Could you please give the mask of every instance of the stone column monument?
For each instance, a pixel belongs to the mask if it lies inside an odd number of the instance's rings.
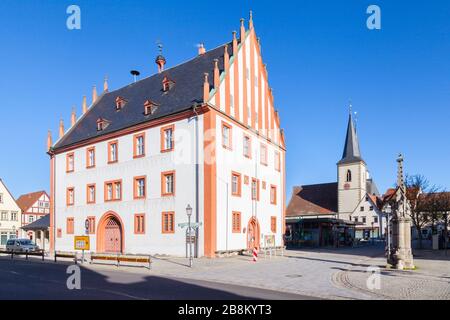
[[[401,270],[406,269],[414,269],[413,257],[411,247],[411,219],[408,214],[409,208],[409,204],[406,197],[406,190],[403,173],[403,156],[400,154],[398,159],[397,186],[396,192],[392,200],[392,210],[393,218],[391,219],[392,227],[392,248],[391,255],[388,259],[388,262],[396,268]]]

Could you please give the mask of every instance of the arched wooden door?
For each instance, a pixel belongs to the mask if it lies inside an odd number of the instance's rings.
[[[260,235],[259,237],[260,232],[259,228],[259,224],[256,218],[251,218],[248,224],[247,233],[247,247],[249,250],[253,250],[255,248],[259,249],[260,243]]]
[[[110,253],[119,253],[121,252],[122,244],[122,235],[120,223],[113,217],[111,217],[107,222],[105,228],[104,244],[105,252]]]

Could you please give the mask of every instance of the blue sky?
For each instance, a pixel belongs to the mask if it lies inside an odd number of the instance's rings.
[[[0,175],[15,196],[40,189],[49,189],[49,161],[45,152],[47,129],[56,135],[60,117],[69,125],[71,108],[75,105],[80,115],[82,95],[90,96],[94,83],[100,90],[105,73],[109,76],[110,88],[117,88],[131,82],[130,69],[139,69],[145,77],[155,72],[156,40],[162,40],[169,67],[195,56],[197,43],[204,42],[207,48],[213,48],[231,39],[231,31],[238,30],[240,17],[248,18],[248,10],[253,9],[256,30],[261,39],[264,60],[268,64],[269,78],[286,135],[287,147],[287,176],[288,198],[293,185],[336,181],[336,164],[342,153],[345,135],[349,98],[358,114],[358,131],[363,156],[381,192],[395,183],[396,157],[399,152],[404,152],[406,172],[424,174],[433,183],[450,189],[450,150],[449,146],[450,88],[450,2],[446,0],[422,1],[347,0],[343,1],[233,1],[219,2],[203,1],[47,0],[1,0],[0,5],[0,89],[1,97],[0,134],[1,140]],[[66,27],[66,8],[72,4],[80,5],[82,13],[82,30],[69,31]],[[381,7],[382,30],[371,31],[366,28],[366,8],[373,3]]]

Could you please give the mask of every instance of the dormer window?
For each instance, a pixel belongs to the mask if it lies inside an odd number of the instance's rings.
[[[147,115],[145,116],[154,114],[154,112],[158,109],[159,105],[159,104],[156,103],[151,101],[152,100],[147,100],[144,104],[144,114]]]
[[[97,131],[102,131],[106,129],[106,128],[109,124],[110,123],[106,120],[102,118],[99,118],[97,121]]]
[[[118,96],[120,97],[117,97],[115,102],[116,104],[116,110],[121,110],[125,105],[127,101],[122,97]]]
[[[174,86],[175,82],[166,77],[165,76],[162,82],[163,87],[163,91],[166,92],[167,92]]]

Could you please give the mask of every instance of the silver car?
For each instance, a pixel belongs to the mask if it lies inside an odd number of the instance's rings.
[[[7,241],[6,247],[6,251],[11,252],[32,252],[39,251],[39,246],[38,246],[32,241],[28,239],[11,239]]]

